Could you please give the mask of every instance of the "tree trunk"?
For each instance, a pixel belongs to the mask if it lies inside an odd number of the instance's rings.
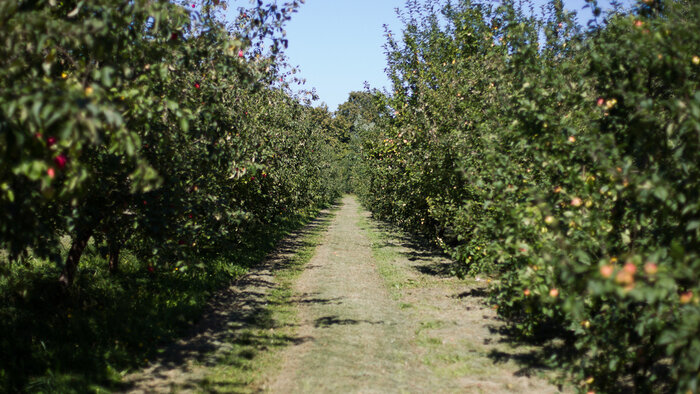
[[[87,231],[79,231],[73,241],[66,260],[63,270],[59,279],[60,283],[67,287],[73,283],[76,271],[78,265],[82,254],[92,234],[92,230]]]
[[[119,266],[119,262],[120,246],[117,240],[108,240],[109,258],[109,270],[112,275],[118,272]]]

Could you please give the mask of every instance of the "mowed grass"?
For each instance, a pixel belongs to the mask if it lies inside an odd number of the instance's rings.
[[[542,369],[539,363],[533,366],[530,360],[535,355],[541,353],[542,349],[524,344],[516,344],[500,334],[503,324],[489,306],[486,298],[488,279],[473,277],[459,278],[452,274],[449,260],[394,227],[363,217],[358,224],[370,239],[378,270],[393,298],[409,319],[416,320],[412,345],[419,349],[422,363],[430,369],[439,382],[462,382],[467,392],[540,392],[572,391],[569,389],[548,385],[546,381],[555,379],[556,371]],[[527,377],[514,377],[517,371],[522,371]],[[443,387],[444,391],[454,391],[454,388]]]
[[[274,272],[275,287],[266,296],[267,308],[255,315],[255,320],[242,329],[237,330],[236,334],[229,343],[230,349],[225,356],[218,360],[216,365],[207,368],[207,375],[202,379],[200,390],[204,392],[258,392],[265,389],[261,386],[265,377],[280,367],[282,362],[279,351],[295,341],[298,323],[297,308],[292,301],[293,285],[315,253],[317,247],[322,241],[334,212],[331,212],[328,219],[321,221],[303,239],[300,246],[289,260],[284,269]]]
[[[265,257],[281,238],[310,221],[318,212],[309,212],[280,222],[266,233],[261,233],[228,257],[207,262],[199,267],[184,269],[177,267],[155,267],[155,272],[148,272],[147,263],[138,261],[127,252],[123,253],[120,273],[111,276],[106,270],[107,264],[94,245],[89,246],[83,257],[75,284],[68,290],[62,288],[57,281],[60,270],[54,263],[30,258],[28,264],[21,265],[0,261],[0,381],[0,392],[91,392],[110,391],[119,387],[122,376],[145,365],[160,353],[165,346],[181,335],[200,318],[203,309],[214,292],[236,279]],[[279,291],[274,297],[288,296],[284,289]]]

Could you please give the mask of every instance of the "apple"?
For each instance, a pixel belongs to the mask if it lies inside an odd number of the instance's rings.
[[[635,264],[631,262],[627,261],[623,268],[624,272],[625,271],[632,275],[634,275],[636,272],[637,268]]]
[[[626,285],[630,285],[634,282],[634,278],[633,274],[628,271],[630,270],[627,270],[623,269],[618,272],[616,276],[615,281],[619,284]]]
[[[688,291],[683,293],[680,295],[680,303],[682,304],[686,304],[692,301],[693,297],[693,293],[692,291]]]
[[[652,262],[647,262],[646,264],[645,262],[644,268],[645,272],[649,275],[655,275],[658,271],[658,267],[656,263]]]
[[[54,158],[54,161],[59,168],[59,169],[63,169],[65,166],[67,162],[67,157],[63,154],[61,154]]]

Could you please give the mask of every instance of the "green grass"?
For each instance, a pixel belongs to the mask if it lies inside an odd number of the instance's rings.
[[[377,268],[379,273],[384,280],[391,295],[394,300],[399,300],[401,296],[401,290],[407,287],[411,287],[415,285],[412,281],[408,279],[398,267],[391,263],[402,256],[395,248],[387,247],[383,244],[392,239],[388,235],[374,229],[368,220],[363,215],[357,224],[363,232],[364,231],[370,241],[371,245],[372,254],[377,264]],[[409,307],[407,303],[402,309]]]
[[[480,345],[472,342],[470,328],[466,327],[456,335],[465,335],[464,339],[454,338],[455,332],[448,329],[454,324],[441,318],[439,309],[426,300],[414,299],[409,303],[404,298],[409,289],[434,289],[438,295],[457,294],[467,289],[482,286],[475,278],[460,279],[456,277],[446,280],[424,275],[410,275],[409,262],[393,240],[396,235],[386,228],[379,228],[363,217],[358,224],[370,239],[373,255],[377,263],[377,267],[393,298],[397,301],[400,308],[418,319],[419,323],[414,332],[413,343],[423,350],[421,360],[435,375],[446,381],[466,376],[485,378],[499,374],[502,366],[491,361],[487,356],[490,351],[497,349],[497,345]],[[451,332],[452,340],[443,337],[446,332]],[[453,318],[460,319],[461,315]]]
[[[267,308],[260,312],[261,317],[236,334],[230,343],[232,346],[228,357],[222,359],[214,366],[209,368],[209,373],[204,379],[200,388],[204,392],[254,392],[259,390],[258,386],[265,375],[281,365],[281,359],[277,350],[285,347],[294,341],[298,320],[295,306],[291,301],[293,294],[293,285],[315,253],[317,247],[321,242],[331,220],[325,220],[305,237],[301,246],[283,270],[275,272],[276,287],[271,290],[267,296]]]
[[[106,269],[106,263],[94,246],[90,246],[83,257],[75,284],[67,291],[58,284],[59,267],[52,263],[32,259],[29,265],[0,263],[0,377],[0,392],[91,392],[115,388],[126,373],[140,368],[159,354],[159,350],[178,337],[201,316],[204,307],[213,293],[244,273],[268,254],[281,238],[308,222],[317,212],[313,212],[284,220],[263,236],[256,237],[228,258],[208,262],[205,266],[185,270],[172,268],[149,273],[145,264],[124,253],[121,273],[111,276]]]

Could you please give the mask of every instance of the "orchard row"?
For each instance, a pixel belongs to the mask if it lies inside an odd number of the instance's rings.
[[[690,1],[643,0],[628,11],[602,15],[594,1],[590,3],[595,18],[584,30],[557,0],[549,3],[540,18],[508,1],[496,6],[465,1],[435,9],[410,1],[401,38],[388,34],[388,71],[393,84],[393,94],[366,93],[358,130],[358,174],[353,180],[366,206],[379,216],[432,238],[457,260],[457,274],[485,274],[494,278],[493,305],[523,338],[558,343],[558,351],[546,355],[549,362],[567,368],[580,391],[698,392],[700,381],[700,103],[700,5]]]
[[[121,251],[128,250],[139,258],[149,272],[205,264],[208,258],[223,254],[259,236],[285,216],[329,202],[340,193],[336,155],[337,139],[327,130],[332,117],[325,109],[315,109],[290,96],[279,50],[284,43],[281,26],[298,3],[258,5],[250,10],[241,9],[233,24],[223,18],[225,2],[214,1],[192,2],[99,0],[89,2],[44,0],[32,2],[3,2],[0,6],[0,155],[0,246],[12,261],[47,257],[63,267],[61,281],[67,286],[73,282],[84,248],[93,240],[108,257],[110,271],[118,271]],[[71,245],[62,253],[62,242]]]

